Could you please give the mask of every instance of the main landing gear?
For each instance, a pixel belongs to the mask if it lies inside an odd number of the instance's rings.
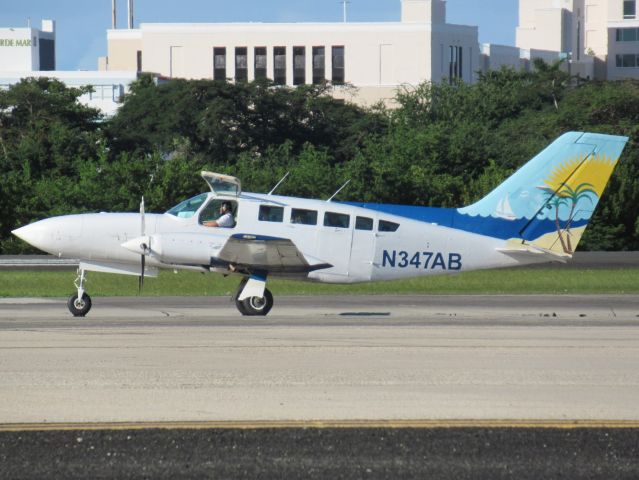
[[[240,283],[237,291],[233,298],[238,310],[242,315],[249,316],[264,316],[268,314],[273,306],[273,295],[265,286],[266,277],[252,275],[251,277],[245,277]]]
[[[78,276],[74,283],[78,292],[70,296],[67,302],[68,309],[74,317],[83,317],[90,311],[92,304],[90,296],[84,291],[84,286],[86,279],[85,271],[82,269],[78,269]]]

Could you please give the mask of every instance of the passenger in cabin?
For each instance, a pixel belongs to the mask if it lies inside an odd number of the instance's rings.
[[[207,221],[203,222],[203,225],[209,227],[215,227],[230,228],[234,227],[235,223],[233,216],[232,210],[232,206],[230,202],[223,202],[220,207],[220,216],[217,220],[213,221]]]

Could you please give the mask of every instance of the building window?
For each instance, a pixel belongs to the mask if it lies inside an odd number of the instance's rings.
[[[616,67],[621,68],[634,68],[639,67],[639,54],[625,54],[621,55],[619,53],[616,57]]]
[[[142,71],[142,51],[139,50],[138,49],[136,58],[137,62],[137,71],[140,72]]]
[[[332,82],[335,84],[343,84],[345,81],[345,50],[344,46],[332,46]]]
[[[639,28],[621,28],[616,30],[616,42],[635,42],[639,40]]]
[[[305,47],[293,47],[293,84],[296,85],[306,84],[306,77],[305,79],[306,72],[305,68],[306,66],[306,62]]]
[[[274,47],[273,51],[274,53],[274,83],[277,85],[286,85],[286,47]]]
[[[244,82],[248,81],[247,47],[235,47],[235,78],[236,82]]]
[[[54,40],[50,39],[41,39],[40,41],[39,54],[40,70],[45,71],[53,71],[56,69],[55,62],[55,44]]]
[[[214,80],[226,80],[226,48],[222,47],[215,47],[214,50]]]
[[[267,51],[266,47],[255,47],[254,54],[254,59],[255,79],[265,79],[267,76]]]
[[[453,83],[454,79],[463,78],[463,70],[462,47],[454,46],[449,46],[449,82]]]
[[[581,49],[581,22],[582,21],[578,20],[577,24],[576,43],[577,41],[576,53],[577,61],[580,61]],[[578,18],[580,15],[580,11],[578,8]]]
[[[322,84],[325,80],[325,47],[313,47],[312,51],[313,67],[313,84]]]
[[[624,0],[623,7],[623,18],[626,19],[635,19],[636,17],[636,0]]]

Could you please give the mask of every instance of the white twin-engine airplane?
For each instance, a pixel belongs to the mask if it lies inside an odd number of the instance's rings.
[[[91,271],[138,275],[142,286],[145,275],[156,276],[159,268],[191,270],[239,275],[243,278],[233,299],[242,315],[266,315],[273,307],[273,296],[266,287],[267,276],[284,276],[331,283],[349,283],[375,281],[567,260],[571,258],[628,139],[624,137],[590,133],[571,132],[564,134],[485,197],[472,205],[458,209],[326,201],[242,192],[240,181],[234,177],[208,172],[201,173],[211,190],[183,202],[163,214],[145,214],[142,202],[140,213],[103,213],[62,216],[45,219],[17,229],[13,233],[30,244],[53,255],[80,260],[75,294],[69,298],[68,306],[73,316],[85,316],[91,307],[91,300],[85,290],[85,272]]]

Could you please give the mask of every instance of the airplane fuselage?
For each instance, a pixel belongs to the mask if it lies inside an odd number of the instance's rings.
[[[185,217],[169,213],[145,215],[145,234],[150,238],[150,251],[145,265],[150,268],[193,269],[228,273],[228,269],[214,265],[217,254],[232,235],[290,239],[309,260],[332,266],[304,273],[301,278],[330,283],[352,283],[461,272],[467,270],[511,266],[523,264],[496,250],[505,242],[488,236],[465,232],[434,224],[341,203],[280,196],[245,193],[230,199],[235,204],[236,224],[232,229],[202,226],[202,213],[210,202],[221,202],[225,197],[209,193],[198,209]],[[58,257],[79,258],[88,270],[138,274],[140,253],[135,250],[136,240],[140,238],[140,215],[133,213],[99,213],[54,217],[29,225],[28,242]],[[301,211],[304,218],[295,218]]]

